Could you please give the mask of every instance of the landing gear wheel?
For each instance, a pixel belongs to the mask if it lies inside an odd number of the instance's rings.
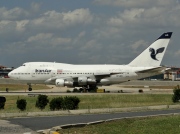
[[[29,91],[32,91],[32,88],[28,88]]]
[[[28,88],[29,91],[32,91],[32,87],[31,84],[28,84],[29,87]]]
[[[82,92],[83,92],[83,88],[80,88],[79,91]]]
[[[91,92],[96,92],[98,88],[96,85],[91,85],[90,87],[89,85],[88,91]]]

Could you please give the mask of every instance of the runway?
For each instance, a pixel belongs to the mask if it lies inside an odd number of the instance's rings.
[[[136,80],[134,81],[125,82],[123,83],[109,86],[105,86],[99,87],[97,88],[103,89],[107,92],[113,93],[117,93],[123,91],[123,93],[139,93],[139,89],[143,89],[143,93],[154,94],[158,93],[163,94],[172,94],[173,92],[173,88],[169,88],[169,86],[177,86],[179,83],[179,81],[163,81],[155,80],[157,81],[143,80]],[[9,89],[9,92],[4,91],[0,91],[0,94],[5,95],[22,95],[34,94],[38,94],[57,95],[71,95],[68,93],[69,94],[65,94],[69,89],[69,91],[73,91],[74,88],[61,87],[57,87],[54,85],[46,85],[51,89],[45,89],[28,91],[27,89],[15,91],[11,91],[13,90]],[[10,79],[0,79],[0,84],[22,84],[23,82]],[[150,86],[163,86],[168,87],[167,89],[163,89],[153,88]],[[141,88],[136,88],[137,86],[141,86]],[[83,95],[85,95],[85,93],[81,94]],[[79,95],[81,95],[80,94],[76,94]],[[33,84],[32,87],[33,89]],[[128,89],[127,87],[128,85]],[[27,87],[28,89],[28,86]]]
[[[74,93],[73,90],[74,88],[61,87],[57,87],[53,85],[47,85],[51,88],[49,89],[34,90],[32,91],[25,90],[13,91],[9,90],[9,92],[4,91],[0,91],[0,94],[3,95],[36,95],[40,94],[51,95],[91,95],[96,94],[91,92],[81,93]],[[131,87],[124,87],[120,85],[112,85],[110,86],[103,86],[98,88],[101,89],[105,89],[106,93],[97,93],[100,94],[115,94],[119,93],[128,94],[135,94],[139,93],[140,88],[142,91],[143,89],[143,93],[150,94],[173,94],[173,89],[163,89],[153,88],[145,87],[141,88]],[[67,93],[67,89],[69,91],[71,91],[71,93]]]
[[[13,124],[20,125],[26,128],[28,128],[35,131],[44,129],[48,129],[56,126],[68,124],[81,123],[86,123],[95,121],[112,119],[117,118],[126,118],[131,117],[148,116],[161,115],[176,114],[180,114],[180,109],[176,110],[169,110],[153,111],[135,112],[114,113],[110,114],[101,114],[83,115],[78,115],[62,116],[44,117],[35,117],[23,118],[17,117],[19,118],[6,119],[9,121]]]

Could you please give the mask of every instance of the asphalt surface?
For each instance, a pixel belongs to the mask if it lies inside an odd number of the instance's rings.
[[[31,129],[23,127],[23,126],[16,125],[14,124],[10,124],[9,121],[5,120],[0,120],[0,134],[24,134],[26,132],[31,132],[28,134],[36,134],[36,132],[31,130]]]
[[[44,129],[48,129],[56,126],[68,124],[81,123],[86,123],[95,121],[112,119],[117,118],[133,117],[142,116],[149,116],[156,115],[169,114],[180,113],[180,109],[177,110],[169,110],[153,111],[135,112],[116,113],[108,114],[102,114],[84,115],[78,115],[62,116],[44,117],[38,117],[20,118],[16,118],[6,119],[11,122],[10,123],[22,126],[26,128],[30,128],[30,129],[35,131]]]

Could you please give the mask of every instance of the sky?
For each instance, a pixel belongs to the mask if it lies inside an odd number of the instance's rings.
[[[33,62],[37,61],[48,62],[56,62],[74,64],[128,64],[140,53],[158,38],[163,32],[173,32],[172,38],[165,54],[162,65],[180,67],[180,0],[98,0],[29,0],[2,0],[0,3],[0,65],[11,67],[17,67],[26,62]]]

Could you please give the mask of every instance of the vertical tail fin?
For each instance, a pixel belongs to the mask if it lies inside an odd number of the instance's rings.
[[[165,53],[171,37],[172,36],[172,32],[168,32],[163,34],[160,37],[146,49],[131,62],[128,64],[129,66],[146,67],[156,67],[160,66],[162,60]]]

